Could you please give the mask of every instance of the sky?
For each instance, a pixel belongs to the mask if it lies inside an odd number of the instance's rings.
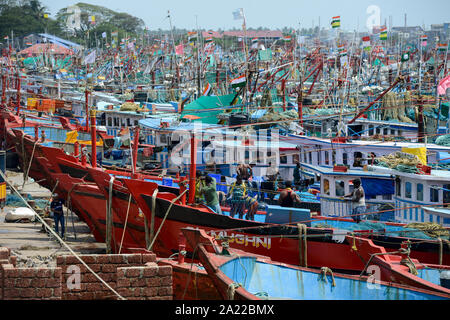
[[[162,29],[166,30],[170,29],[170,22],[167,18],[167,11],[170,10],[171,20],[173,26],[178,28],[195,29],[197,21],[199,28],[215,30],[220,29],[242,28],[242,22],[233,18],[233,11],[242,7],[246,18],[247,28],[266,27],[272,29],[287,27],[296,28],[309,28],[319,25],[319,19],[321,27],[330,28],[331,17],[341,16],[341,29],[352,31],[367,31],[367,20],[371,21],[375,11],[371,10],[367,14],[367,9],[371,6],[378,6],[382,25],[386,20],[388,27],[391,16],[393,26],[404,26],[405,14],[407,14],[407,25],[424,25],[428,29],[431,24],[450,22],[450,0],[318,0],[176,0],[126,0],[81,0],[76,1],[66,0],[41,0],[42,4],[48,8],[52,18],[62,8],[81,2],[103,6],[118,12],[125,12],[142,19],[150,30]]]

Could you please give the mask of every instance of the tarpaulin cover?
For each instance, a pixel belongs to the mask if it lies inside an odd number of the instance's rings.
[[[361,184],[364,190],[366,197],[381,195],[386,195],[393,194],[395,193],[394,182],[393,180],[387,179],[377,179],[365,178],[361,178]]]

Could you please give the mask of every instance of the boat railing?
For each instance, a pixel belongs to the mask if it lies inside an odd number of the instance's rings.
[[[322,194],[320,198],[321,204],[321,215],[324,216],[343,217],[352,215],[353,213],[354,206],[352,202],[341,198],[334,197],[323,195]],[[385,202],[369,200],[366,199],[366,208],[365,212],[370,213],[374,213],[378,212],[381,206],[390,202]]]

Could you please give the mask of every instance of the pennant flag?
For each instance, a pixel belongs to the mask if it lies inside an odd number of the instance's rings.
[[[213,37],[209,37],[205,38],[205,43],[209,43],[213,41]]]
[[[341,24],[340,21],[340,16],[336,16],[332,18],[331,24],[332,28],[339,28]]]
[[[283,39],[284,42],[289,42],[293,39],[292,38],[289,34],[288,36],[284,36]]]
[[[233,88],[240,87],[241,87],[245,86],[246,82],[246,78],[245,75],[243,75],[241,76],[231,80],[230,83]]]
[[[210,84],[208,82],[202,94],[202,96],[207,96],[211,93],[211,89],[212,89]]]
[[[185,45],[181,44],[175,47],[176,51],[175,49],[176,55],[180,55],[180,56],[184,55],[184,46]]]
[[[449,90],[450,86],[450,75],[442,79],[439,83],[437,90],[439,95],[445,95],[448,88]]]
[[[421,38],[421,45],[423,46],[427,46],[427,44],[428,36],[426,35],[422,35]]]
[[[370,51],[371,49],[371,47],[370,36],[366,36],[362,38],[362,42],[363,48],[365,51]]]
[[[384,26],[383,26],[380,31],[380,40],[387,40],[387,28]]]
[[[347,51],[344,46],[345,45],[341,45],[339,46],[338,47],[338,51],[340,56],[344,56],[347,55]]]
[[[244,18],[243,11],[243,9],[241,8],[233,12],[233,16],[234,20],[240,20]]]

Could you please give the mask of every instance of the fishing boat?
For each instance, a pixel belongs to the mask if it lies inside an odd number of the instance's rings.
[[[409,250],[407,242],[397,251],[388,252],[385,248],[376,245],[369,239],[360,237],[346,236],[351,244],[351,250],[367,263],[361,274],[374,272],[374,275],[379,277],[381,281],[392,282],[413,287],[441,293],[446,295],[450,299],[450,284],[448,280],[450,276],[450,266],[439,264],[422,264],[416,259],[409,258]]]
[[[442,300],[449,299],[448,295],[436,292],[380,281],[371,283],[369,278],[335,273],[330,269],[325,267],[318,270],[273,262],[270,258],[251,254],[244,251],[229,248],[227,242],[222,240],[222,245],[220,245],[203,231],[189,228],[184,228],[183,233],[190,244],[197,249],[199,258],[222,296],[226,300],[287,300],[291,299],[296,300]]]

